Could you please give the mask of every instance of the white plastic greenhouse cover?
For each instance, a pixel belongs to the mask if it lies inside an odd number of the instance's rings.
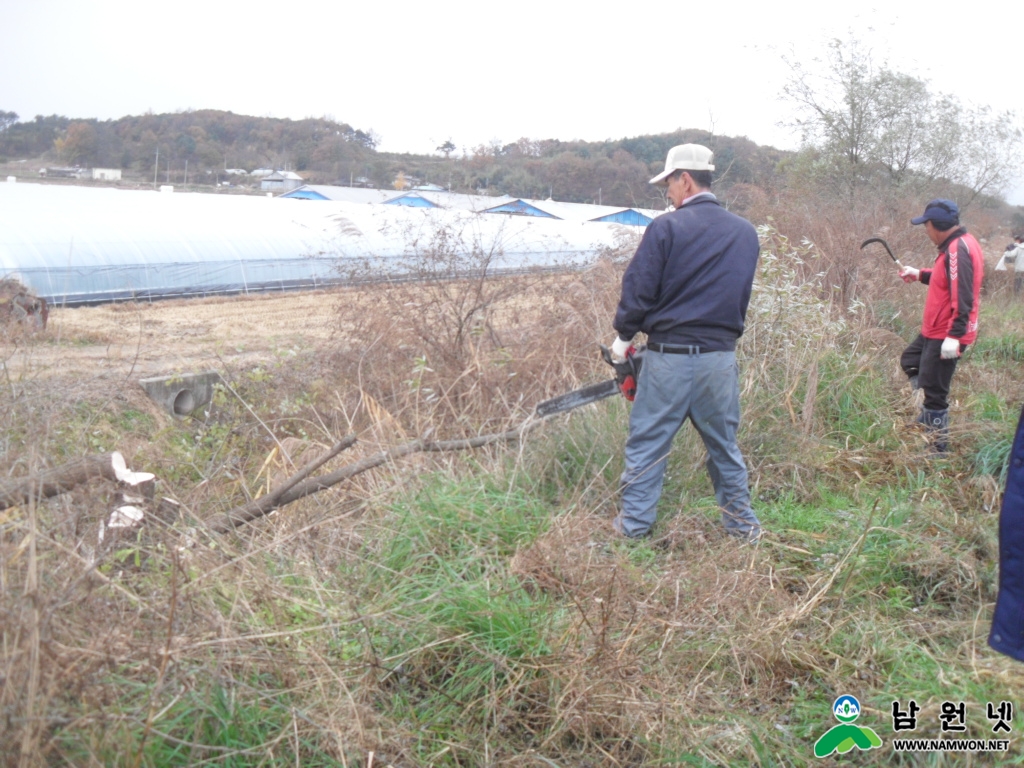
[[[595,222],[573,222],[446,210],[334,202],[307,203],[277,198],[140,191],[21,183],[0,184],[0,278],[13,276],[50,302],[76,304],[135,298],[201,295],[324,286],[361,276],[408,273],[411,254],[421,253],[442,234],[451,251],[464,259],[466,270],[474,267],[473,251],[494,251],[488,269],[513,270],[579,265],[592,261],[601,249],[619,245],[629,228]]]

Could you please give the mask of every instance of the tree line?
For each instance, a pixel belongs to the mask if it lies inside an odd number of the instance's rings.
[[[967,207],[980,196],[1001,196],[1024,170],[1024,134],[1016,113],[965,104],[954,94],[935,91],[926,80],[893,69],[886,61],[875,62],[871,51],[858,41],[834,39],[827,44],[824,55],[809,65],[801,61],[789,61],[791,74],[783,93],[795,110],[790,125],[800,132],[803,145],[801,169],[806,180],[832,193],[847,197],[863,189],[900,194],[920,193],[937,183],[959,191],[961,207]]]
[[[250,171],[259,167],[296,170],[312,169],[327,173],[344,165],[360,164],[374,155],[378,137],[328,117],[296,120],[248,116],[214,109],[123,117],[116,120],[74,119],[59,115],[41,116],[21,122],[14,112],[0,112],[0,159],[38,159],[42,162],[68,166],[119,168],[146,177],[159,167],[162,176],[165,166],[180,172],[187,160],[198,176],[202,171],[219,172],[238,167]]]
[[[935,194],[956,198],[965,209],[977,201],[995,205],[1024,169],[1024,136],[1014,113],[964,106],[955,96],[934,91],[927,82],[877,62],[858,40],[833,40],[819,59],[790,62],[791,75],[783,90],[780,112],[802,139],[799,151],[783,151],[745,139],[694,129],[594,142],[526,139],[462,148],[450,137],[431,154],[419,155],[379,152],[376,134],[327,117],[296,120],[239,115],[223,111],[205,110],[123,117],[117,120],[75,119],[52,114],[22,121],[15,113],[0,111],[0,160],[37,159],[42,163],[121,168],[129,178],[179,181],[187,163],[192,184],[219,180],[226,169],[264,167],[298,172],[309,184],[359,184],[388,189],[407,182],[436,185],[453,191],[655,208],[665,205],[660,190],[651,188],[647,181],[662,168],[668,148],[686,142],[704,143],[715,151],[716,191],[740,212],[767,199],[778,201],[797,193],[821,205],[891,202]]]
[[[788,154],[746,139],[713,135],[706,131],[691,130],[597,142],[522,139],[507,144],[493,143],[460,150],[450,139],[429,155],[378,152],[376,134],[327,118],[297,120],[239,115],[224,111],[203,110],[124,117],[116,120],[76,119],[54,114],[21,121],[14,112],[0,112],[0,160],[34,159],[42,165],[121,168],[127,177],[181,179],[187,161],[192,183],[224,178],[224,170],[266,168],[297,171],[309,183],[348,185],[354,183],[391,189],[400,177],[424,184],[431,183],[457,192],[495,194],[627,206],[662,207],[664,198],[646,182],[661,169],[668,149],[678,143],[701,142],[715,149],[722,185],[738,183],[770,185],[780,159]]]

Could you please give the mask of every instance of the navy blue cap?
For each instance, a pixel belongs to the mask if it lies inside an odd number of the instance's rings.
[[[934,199],[928,203],[922,215],[911,220],[911,225],[919,225],[931,220],[939,229],[947,229],[951,226],[959,225],[959,209],[956,203],[947,199]]]

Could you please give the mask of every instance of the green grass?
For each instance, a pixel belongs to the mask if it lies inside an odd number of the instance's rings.
[[[535,667],[552,653],[552,627],[563,610],[542,592],[530,591],[508,572],[508,560],[516,550],[541,534],[549,524],[550,510],[541,499],[518,488],[500,488],[485,481],[467,480],[453,484],[450,479],[439,476],[429,478],[417,492],[392,506],[387,528],[371,547],[364,548],[357,564],[340,575],[344,581],[360,584],[359,600],[367,633],[360,636],[364,657],[371,657],[377,673],[388,681],[379,692],[379,707],[417,733],[415,751],[421,764],[456,765],[454,755],[442,747],[447,741],[464,739],[467,729],[482,729],[513,699],[543,682]]]
[[[888,415],[891,411],[890,397],[879,384],[877,375],[870,371],[851,371],[849,358],[836,353],[825,357],[820,366],[820,378],[818,388],[818,407],[831,428],[833,440],[842,440],[845,448],[876,444],[886,445],[890,444],[892,422]]]
[[[953,758],[891,754],[890,702],[916,699],[929,713],[919,735],[938,736],[936,713],[943,700],[969,701],[968,737],[985,737],[984,703],[1007,700],[1024,707],[1022,669],[985,645],[996,585],[997,517],[983,508],[981,495],[1002,482],[1016,413],[1012,397],[982,388],[964,400],[954,455],[939,463],[924,459],[901,426],[890,380],[840,347],[821,358],[815,413],[808,433],[801,418],[806,372],[787,372],[748,392],[743,429],[757,513],[769,534],[758,548],[722,536],[699,437],[686,425],[670,458],[656,537],[628,542],[611,535],[629,406],[615,399],[548,423],[513,450],[414,460],[294,506],[225,537],[211,538],[192,522],[118,544],[101,562],[96,583],[79,581],[86,566],[40,537],[39,581],[52,642],[54,691],[46,703],[52,764],[163,765],[365,766],[373,750],[376,765],[697,765],[701,766],[954,765]],[[197,516],[242,498],[271,447],[265,432],[238,399],[220,391],[210,415],[160,429],[138,410],[79,407],[50,439],[66,450],[154,432],[151,450],[164,464],[160,482],[184,495]],[[276,434],[297,434],[334,403],[278,390],[273,369],[243,378],[237,391],[261,414],[273,410]],[[830,704],[842,692],[858,696],[885,748],[824,761],[813,758],[813,742],[835,724]],[[18,511],[0,516],[4,614],[13,623],[28,610],[26,524]],[[1008,331],[975,352],[989,370],[1008,376],[1018,369],[1023,344]],[[1017,716],[1009,754],[976,765],[1024,762],[1024,720]],[[69,515],[57,504],[40,508],[40,527],[51,538]],[[161,679],[161,658],[169,636],[175,649]],[[4,635],[23,659],[22,635]],[[782,390],[795,384],[789,409]],[[154,730],[142,738],[151,711]]]
[[[251,685],[231,686],[215,680],[177,697],[162,709],[160,716],[147,733],[145,722],[149,690],[137,689],[138,698],[135,702],[122,701],[119,705],[130,714],[112,727],[114,737],[98,749],[91,749],[71,738],[59,738],[58,753],[70,764],[89,764],[88,755],[108,766],[194,766],[206,762],[231,768],[248,768],[252,766],[311,766],[331,768],[344,764],[330,755],[317,738],[310,738],[303,714],[289,707],[288,696],[261,694],[274,689],[274,680],[267,678],[250,681]],[[133,713],[128,707],[132,704],[139,705]],[[302,732],[295,726],[302,722]]]
[[[990,475],[995,477],[999,486],[1003,487],[1006,483],[1010,452],[1012,448],[1013,439],[1012,435],[998,435],[982,443],[978,448],[974,457],[975,473],[982,475]]]
[[[995,336],[980,336],[972,346],[972,354],[983,360],[995,361],[1005,363],[1019,363],[1024,361],[1024,338],[1016,333],[1007,333]]]
[[[1009,422],[1011,417],[1015,418],[1017,414],[1007,401],[1000,393],[990,392],[981,392],[973,404],[976,418],[999,422]]]
[[[887,300],[875,302],[873,309],[878,326],[894,332],[909,342],[918,332],[920,325],[920,318],[918,313],[908,311],[907,307],[899,305]]]
[[[846,528],[850,515],[846,510],[852,502],[848,499],[840,497],[823,488],[823,498],[821,503],[809,504],[799,502],[791,493],[775,499],[770,503],[758,505],[757,512],[763,524],[773,530],[794,530],[806,533],[822,533],[832,530]]]
[[[446,766],[473,764],[494,745],[506,755],[539,750],[562,766],[595,748],[620,749],[652,765],[815,765],[812,743],[832,725],[830,702],[840,693],[853,693],[870,707],[863,722],[889,741],[885,712],[893,699],[914,699],[933,708],[949,697],[978,703],[1010,696],[992,678],[976,677],[964,652],[978,609],[978,581],[956,565],[971,553],[975,542],[954,526],[940,499],[950,491],[948,477],[923,470],[894,475],[891,484],[838,490],[826,481],[807,494],[784,492],[757,504],[758,514],[773,537],[805,552],[765,547],[755,552],[758,572],[780,571],[807,596],[850,553],[821,606],[769,646],[777,657],[768,667],[736,654],[735,644],[761,641],[729,627],[728,613],[717,616],[714,627],[668,638],[648,635],[633,613],[608,615],[608,641],[616,644],[611,660],[629,657],[633,673],[651,681],[698,673],[716,684],[699,695],[723,697],[711,713],[665,714],[673,726],[630,741],[612,725],[591,728],[586,736],[555,735],[565,726],[557,707],[572,685],[565,644],[580,644],[580,603],[594,600],[529,588],[510,568],[511,558],[549,532],[554,515],[567,514],[589,493],[614,486],[615,474],[601,475],[611,458],[601,429],[587,436],[570,426],[549,444],[548,473],[533,474],[516,465],[489,474],[428,476],[376,517],[357,555],[320,586],[340,598],[336,613],[350,617],[323,649],[330,664],[364,694],[411,764]],[[194,747],[149,734],[142,750],[144,765],[189,765],[205,758],[226,765],[339,765],[341,760],[316,729],[302,728],[297,740],[288,732],[297,717],[282,683],[263,677],[244,690],[205,680],[159,716],[154,728]],[[306,607],[315,587],[293,573],[287,560],[263,566],[295,603],[276,603],[252,613],[251,633],[315,625],[325,617]],[[700,445],[681,446],[673,489],[688,504],[666,510],[661,525],[680,515],[719,516],[702,473],[687,472]],[[603,555],[655,590],[672,556],[647,543],[614,541]],[[105,741],[103,761],[126,766],[141,744],[143,705],[136,703],[134,726],[120,726],[117,746]],[[632,597],[671,622],[670,602],[650,592]],[[291,659],[301,643],[266,640],[274,653]],[[227,590],[221,600],[222,614],[229,617],[245,591]],[[858,764],[889,764],[891,754],[857,754]],[[623,698],[638,695],[626,680],[606,683]],[[737,564],[720,568],[715,578],[728,582]],[[72,761],[81,756],[68,740],[62,748]],[[591,673],[601,680],[603,662],[594,661]],[[700,584],[684,581],[683,598]],[[982,727],[974,711],[971,736]],[[860,539],[869,521],[877,528]]]

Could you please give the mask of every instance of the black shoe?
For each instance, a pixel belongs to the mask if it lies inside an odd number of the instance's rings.
[[[923,424],[932,436],[932,448],[935,453],[941,456],[948,452],[948,409],[939,411],[925,409],[921,411],[918,421]]]

